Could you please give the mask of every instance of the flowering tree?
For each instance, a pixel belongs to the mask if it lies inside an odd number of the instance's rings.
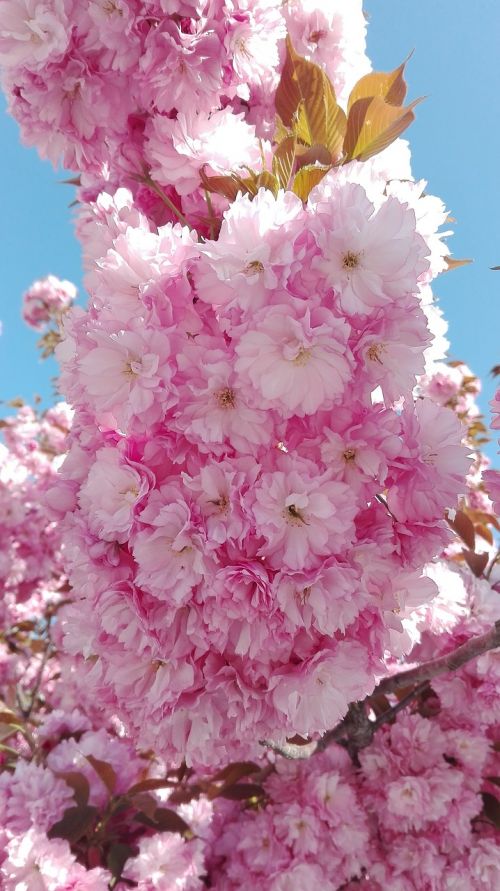
[[[287,888],[487,889],[500,879],[497,748],[500,626],[494,509],[482,481],[484,426],[474,403],[479,382],[463,363],[445,364],[446,326],[433,300],[431,281],[455,264],[445,243],[447,211],[411,174],[408,145],[400,137],[412,120],[415,102],[406,104],[405,64],[388,73],[372,72],[364,51],[365,24],[360,5],[314,0],[92,0],[0,0],[0,58],[10,110],[40,154],[75,170],[78,202],[77,229],[86,263],[87,308],[72,307],[74,288],[50,276],[25,294],[24,318],[35,327],[49,323],[40,347],[59,356],[64,403],[40,416],[25,406],[4,423],[5,517],[5,604],[3,608],[1,829],[5,851],[0,869],[5,889],[60,889]],[[498,478],[487,470],[486,482],[495,500]]]

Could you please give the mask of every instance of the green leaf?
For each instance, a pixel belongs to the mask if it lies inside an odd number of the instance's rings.
[[[56,838],[66,839],[70,843],[76,843],[92,829],[94,822],[98,814],[98,808],[87,805],[77,805],[79,806],[68,808],[64,813],[62,819],[53,825],[47,834],[49,839]]]
[[[379,97],[368,97],[356,100],[349,111],[344,147],[345,160],[356,160],[363,161],[382,151],[392,143],[409,125],[414,119],[413,109],[421,99],[416,100],[406,107],[398,107],[391,105]]]
[[[112,766],[106,762],[98,759],[91,755],[87,755],[86,759],[91,765],[108,790],[111,795],[113,794],[116,787],[116,783],[117,779],[116,774]]]

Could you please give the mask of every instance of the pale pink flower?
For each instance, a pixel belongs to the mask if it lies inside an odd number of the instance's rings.
[[[18,759],[14,774],[3,772],[0,777],[0,825],[7,827],[12,834],[22,834],[32,826],[43,832],[47,832],[55,822],[61,819],[66,809],[74,804],[73,791],[64,781],[43,765]]]
[[[23,296],[22,316],[25,322],[35,329],[40,329],[52,320],[57,321],[64,312],[71,306],[77,295],[77,289],[71,282],[59,279],[52,274],[43,279],[35,281]]]
[[[286,36],[286,26],[279,8],[273,0],[226,0],[224,8],[225,28],[224,46],[227,51],[237,78],[244,83],[259,83],[268,78],[270,70],[279,66],[278,41]]]
[[[203,850],[203,843],[198,839],[187,842],[178,835],[165,832],[141,839],[139,846],[139,855],[126,861],[123,876],[139,883],[139,887],[145,891],[195,891],[204,887],[201,877],[205,873]]]
[[[204,571],[203,548],[203,539],[192,520],[190,508],[182,496],[179,485],[172,483],[164,486],[150,495],[147,505],[138,518],[144,528],[135,535],[133,541],[133,553],[138,565],[137,583],[158,598],[171,600],[178,605],[186,601],[195,585],[201,581]]]
[[[121,331],[109,334],[99,330],[88,331],[88,339],[95,344],[79,361],[80,380],[84,388],[81,398],[88,402],[100,416],[111,416],[119,429],[135,425],[145,429],[162,418],[167,408],[176,401],[176,396],[170,385],[172,370],[167,360],[170,354],[170,342],[163,332],[137,327],[136,331]]]
[[[305,310],[299,314],[290,306],[278,305],[260,312],[236,344],[236,370],[241,387],[247,380],[254,390],[253,401],[259,407],[275,407],[284,417],[295,414],[300,416],[313,414],[319,409],[328,409],[342,395],[351,372],[350,355],[347,347],[348,325],[325,309]]]
[[[315,227],[317,241],[322,256],[315,261],[315,267],[337,294],[342,309],[349,314],[365,314],[396,299],[417,292],[418,278],[428,268],[427,248],[423,239],[417,232],[414,212],[395,198],[388,198],[377,211],[360,185],[348,184],[332,191],[328,217],[325,212],[318,215]]]
[[[373,676],[369,669],[366,651],[362,645],[356,642],[346,641],[338,643],[333,651],[321,653],[299,666],[297,670],[284,674],[275,676],[272,683],[273,693],[273,702],[277,709],[285,714],[290,727],[296,732],[308,734],[314,731],[324,731],[335,726],[344,716],[349,702],[364,698],[374,685]]]
[[[50,840],[36,828],[27,833],[10,841],[6,848],[7,857],[0,868],[0,874],[3,878],[2,891],[107,891],[111,875],[105,870],[100,868],[92,869],[88,871],[75,860],[67,841],[58,838]]]
[[[291,192],[280,191],[276,198],[269,190],[261,189],[253,199],[239,193],[224,215],[218,241],[207,241],[200,249],[203,259],[194,269],[197,292],[200,299],[215,306],[235,305],[250,309],[252,314],[268,301],[268,296],[283,287],[293,268],[299,268],[301,256],[293,246],[304,225],[305,216],[301,200]]]
[[[209,114],[190,109],[179,111],[175,120],[160,116],[154,116],[148,129],[145,150],[151,169],[152,176],[160,183],[173,184],[179,195],[187,195],[201,185],[200,171],[207,164],[207,174],[225,174],[233,171],[247,176],[245,166],[258,169],[261,163],[260,151],[254,128],[245,122],[242,114],[236,115],[229,107]]]
[[[63,0],[1,0],[0,5],[0,65],[6,68],[25,65],[35,70],[60,58],[67,49],[71,36],[71,29],[65,8],[69,5]]]
[[[452,410],[438,406],[429,399],[418,399],[413,408],[405,410],[402,415],[405,450],[394,464],[393,479],[388,492],[388,505],[398,520],[427,522],[441,518],[445,507],[455,507],[457,496],[464,492],[465,482],[464,478],[470,465],[469,450],[462,442],[463,427]]]
[[[126,541],[129,535],[137,508],[153,482],[151,473],[144,467],[132,461],[123,459],[115,448],[103,448],[96,452],[95,463],[91,466],[88,476],[79,493],[79,505],[86,512],[90,529],[96,535],[106,540]]]
[[[351,540],[354,532],[353,523],[356,507],[345,484],[333,481],[329,473],[318,474],[313,463],[303,459],[293,459],[283,455],[276,460],[277,470],[264,473],[255,487],[252,508],[258,533],[265,540],[259,551],[275,568],[280,568],[283,562],[289,569],[299,570],[318,565],[319,558],[335,554]]]
[[[280,572],[277,576],[275,582],[276,597],[281,609],[292,627],[316,628],[320,633],[331,636],[338,630],[345,634],[346,628],[350,625],[367,602],[366,596],[362,590],[357,573],[350,567],[341,565],[335,559],[325,560],[319,569],[305,573]]]
[[[185,386],[182,392],[172,425],[181,432],[203,452],[210,451],[214,453],[232,448],[244,454],[253,454],[262,446],[271,444],[273,440],[273,427],[268,413],[250,404],[251,396],[239,382],[232,364],[222,351],[197,350],[196,355],[196,365],[187,364],[182,369],[185,379]]]

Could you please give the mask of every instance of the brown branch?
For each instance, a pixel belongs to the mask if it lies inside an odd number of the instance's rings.
[[[362,701],[351,703],[344,718],[336,727],[329,731],[316,743],[312,742],[307,745],[296,745],[292,743],[277,744],[271,740],[261,740],[261,744],[288,759],[304,759],[323,751],[335,742],[346,748],[355,764],[358,763],[357,753],[370,744],[376,731],[384,724],[390,721],[414,699],[418,697],[428,686],[430,680],[442,674],[454,671],[486,652],[500,646],[500,619],[488,632],[472,638],[464,644],[447,654],[413,668],[383,679],[371,694]],[[400,701],[373,720],[369,718],[367,708],[372,697],[397,691],[408,687],[412,688]]]
[[[437,676],[457,670],[465,664],[490,650],[500,647],[500,619],[490,630],[482,635],[474,637],[453,651],[445,655],[424,663],[416,667],[383,679],[375,689],[374,694],[384,694],[427,681]]]

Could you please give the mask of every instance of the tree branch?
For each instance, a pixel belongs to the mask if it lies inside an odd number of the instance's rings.
[[[376,731],[384,724],[390,721],[414,699],[420,695],[428,686],[431,679],[445,673],[454,671],[486,652],[500,646],[500,619],[488,632],[472,638],[464,644],[447,654],[413,668],[383,679],[369,696],[362,701],[351,703],[344,718],[336,727],[324,734],[318,742],[305,745],[298,745],[291,743],[276,743],[271,740],[262,740],[261,744],[288,759],[304,759],[323,751],[335,742],[346,748],[355,764],[358,763],[357,753],[370,744]],[[373,720],[369,718],[367,708],[372,697],[394,692],[408,687],[412,688],[400,701]]]
[[[378,685],[372,695],[385,694],[429,680],[442,674],[457,670],[465,664],[490,650],[500,647],[500,620],[498,620],[492,628],[484,634],[474,637],[453,651],[447,654],[413,668],[383,679]]]

